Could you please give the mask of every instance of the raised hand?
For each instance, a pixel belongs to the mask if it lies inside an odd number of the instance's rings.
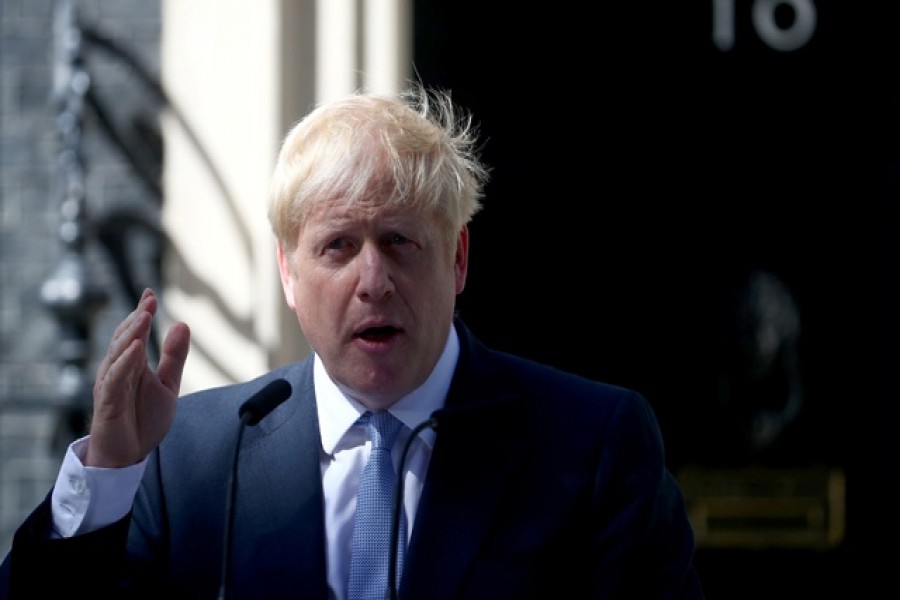
[[[163,440],[173,420],[183,371],[189,349],[190,331],[186,324],[179,322],[172,326],[165,338],[159,363],[155,373],[149,363],[147,349],[153,319],[158,306],[158,299],[152,290],[146,288],[137,306],[116,328],[106,354],[98,368],[93,388],[93,412],[85,464],[91,466],[116,468],[132,465],[142,460]]]

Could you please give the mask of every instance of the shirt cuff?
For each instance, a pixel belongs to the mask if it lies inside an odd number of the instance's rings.
[[[128,514],[131,508],[147,463],[147,458],[137,464],[122,468],[104,468],[84,466],[83,461],[87,446],[88,436],[75,440],[68,448],[52,493],[52,513],[55,532],[62,537],[68,537],[93,531],[116,522]]]

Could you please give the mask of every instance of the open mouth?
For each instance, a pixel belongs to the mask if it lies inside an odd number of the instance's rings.
[[[399,333],[399,329],[393,326],[370,327],[357,334],[358,337],[366,341],[375,342],[386,341],[398,333]]]

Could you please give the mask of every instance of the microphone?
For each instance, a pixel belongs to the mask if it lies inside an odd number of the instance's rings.
[[[234,506],[237,490],[238,460],[242,437],[246,425],[254,426],[279,405],[289,398],[292,392],[292,386],[284,379],[279,378],[270,382],[254,394],[240,406],[239,411],[240,422],[234,449],[232,470],[230,480],[230,493],[227,500],[226,511],[226,526],[220,587],[219,600],[223,600],[227,597],[226,593],[230,578],[231,551],[234,523]]]
[[[438,432],[438,426],[444,411],[440,409],[433,412],[430,418],[415,427],[404,445],[400,458],[394,490],[390,548],[388,570],[388,585],[385,595],[385,600],[397,600],[396,576],[397,566],[397,552],[399,544],[401,512],[403,508],[404,470],[405,461],[411,444],[422,430],[430,428]]]
[[[240,406],[239,415],[243,424],[254,426],[291,395],[292,391],[291,385],[284,379],[275,379],[262,388]]]

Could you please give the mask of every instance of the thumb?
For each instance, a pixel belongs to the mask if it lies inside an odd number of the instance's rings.
[[[184,368],[190,345],[190,329],[184,322],[176,322],[170,329],[165,338],[157,371],[160,382],[177,396],[180,388]]]

